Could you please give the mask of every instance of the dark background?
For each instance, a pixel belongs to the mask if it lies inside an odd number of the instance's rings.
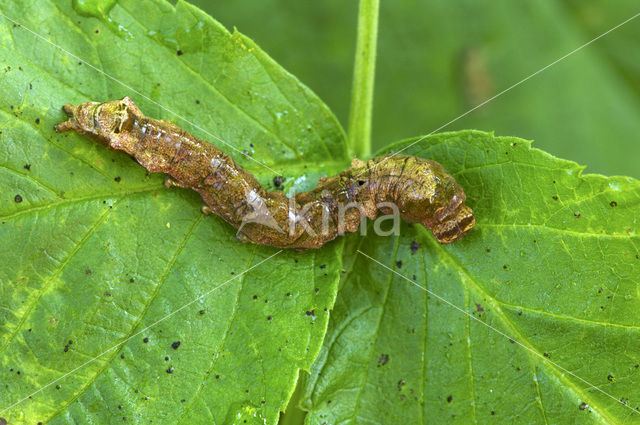
[[[382,0],[381,5],[373,128],[374,150],[398,140],[431,132],[466,111],[639,12],[638,1],[622,0],[611,2],[588,0],[543,1],[537,0]],[[473,128],[535,140],[535,147],[588,166],[587,172],[640,177],[640,21],[639,17],[441,131]],[[297,0],[192,0],[231,30],[235,27],[252,38],[277,61],[315,91],[333,110],[346,128],[350,96],[358,2],[354,0],[301,1]]]

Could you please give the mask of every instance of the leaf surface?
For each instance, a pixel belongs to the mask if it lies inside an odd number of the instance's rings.
[[[276,249],[236,242],[233,229],[217,217],[203,217],[199,211],[201,201],[194,191],[164,189],[161,175],[151,175],[124,154],[112,152],[76,134],[55,134],[53,126],[64,119],[62,104],[131,97],[148,116],[174,121],[197,136],[212,141],[272,189],[275,175],[284,175],[286,188],[302,190],[315,185],[318,176],[331,174],[348,164],[343,131],[325,104],[239,32],[231,33],[195,7],[180,1],[175,8],[161,0],[3,2],[0,11],[18,23],[0,18],[0,54],[3,66],[0,82],[0,247],[0,416],[11,424],[120,423],[275,423],[294,389],[299,369],[308,369],[320,347],[337,290],[342,241],[305,253],[283,252],[244,274],[246,270],[277,253]],[[29,32],[35,30],[67,53]]]
[[[423,227],[403,225],[399,237],[368,236],[350,241],[344,257],[356,256],[345,275],[324,345],[308,377],[303,405],[309,412],[306,424],[468,423],[585,424],[640,424],[640,290],[640,239],[637,219],[640,206],[640,182],[630,178],[582,174],[582,167],[531,148],[528,141],[472,131],[434,135],[403,152],[440,161],[466,190],[467,202],[476,212],[477,224],[472,232],[453,245],[439,245]],[[400,149],[411,141],[392,146],[391,151]]]

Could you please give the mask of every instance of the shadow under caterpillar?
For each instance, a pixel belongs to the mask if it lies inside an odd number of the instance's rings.
[[[395,209],[404,221],[420,223],[431,231],[439,243],[453,243],[471,230],[475,222],[472,210],[465,205],[466,196],[453,177],[437,162],[417,157],[404,155],[388,155],[377,157],[366,162],[354,158],[350,168],[335,176],[320,179],[317,187],[310,191],[297,194],[290,199],[280,191],[266,191],[252,174],[237,166],[231,158],[211,143],[194,137],[171,122],[146,117],[129,97],[120,100],[83,103],[77,106],[68,104],[63,107],[70,119],[57,125],[56,131],[73,131],[86,136],[113,150],[125,151],[151,172],[161,172],[169,175],[165,181],[165,185],[190,188],[198,192],[204,201],[202,212],[206,214],[214,213],[238,229],[239,240],[285,248],[318,248],[343,233],[356,231],[365,217],[373,219],[380,213],[387,214]]]

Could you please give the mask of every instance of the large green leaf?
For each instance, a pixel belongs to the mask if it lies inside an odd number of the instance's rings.
[[[0,416],[11,424],[60,423],[121,423],[125,420],[143,423],[274,423],[292,393],[300,368],[308,368],[319,350],[337,290],[341,240],[319,251],[282,253],[243,275],[243,271],[278,252],[274,249],[235,242],[233,229],[221,220],[199,214],[200,199],[193,191],[164,189],[161,175],[149,175],[122,153],[113,153],[75,134],[57,135],[52,126],[64,119],[62,104],[131,96],[148,116],[170,119],[203,138],[213,134],[257,160],[251,161],[225,145],[217,144],[269,185],[275,175],[258,161],[283,174],[289,187],[313,187],[318,175],[332,173],[346,163],[343,131],[325,104],[239,32],[230,33],[203,12],[181,1],[175,8],[162,0],[76,1],[31,0],[3,2],[0,11],[26,28],[0,17],[1,98],[0,133]],[[33,35],[31,29],[139,92],[135,93],[72,56]],[[137,333],[219,285],[216,291],[145,331]],[[185,117],[196,127],[167,112],[144,96]]]
[[[356,256],[341,289],[323,348],[309,375],[303,406],[308,409],[307,424],[433,423],[620,424],[640,423],[640,359],[640,241],[638,215],[640,207],[640,182],[631,178],[582,175],[582,167],[531,148],[529,142],[514,138],[497,138],[482,132],[459,132],[430,137],[403,152],[439,160],[465,188],[469,203],[477,215],[477,227],[462,240],[448,246],[439,245],[421,226],[403,226],[400,237],[367,236],[345,247],[345,258]],[[427,292],[426,288],[474,317],[472,318]],[[585,381],[611,395],[613,399],[588,385]],[[383,268],[367,255],[389,267]],[[393,146],[398,150],[409,142]]]

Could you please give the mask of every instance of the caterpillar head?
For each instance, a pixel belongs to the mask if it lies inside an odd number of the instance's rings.
[[[475,223],[475,218],[472,210],[465,204],[466,196],[462,188],[448,172],[437,162],[421,158],[404,156],[397,159],[405,161],[402,177],[396,190],[399,203],[403,211],[403,218],[412,222],[419,222],[431,231],[438,242],[445,244],[454,242],[462,237],[472,229]]]
[[[439,188],[435,193],[434,205],[436,209],[433,215],[423,222],[426,227],[430,228],[437,241],[444,244],[448,244],[456,241],[460,239],[474,227],[475,219],[472,209],[465,205],[466,195],[461,187],[452,176],[445,172],[442,183]]]
[[[70,104],[65,104],[62,109],[71,118],[55,127],[56,131],[60,132],[72,130],[89,137],[94,140],[108,147],[122,150],[122,146],[117,146],[120,134],[130,129],[138,117],[142,116],[142,113],[129,97],[125,97],[122,99],[102,103],[94,102],[87,102],[74,106]]]

